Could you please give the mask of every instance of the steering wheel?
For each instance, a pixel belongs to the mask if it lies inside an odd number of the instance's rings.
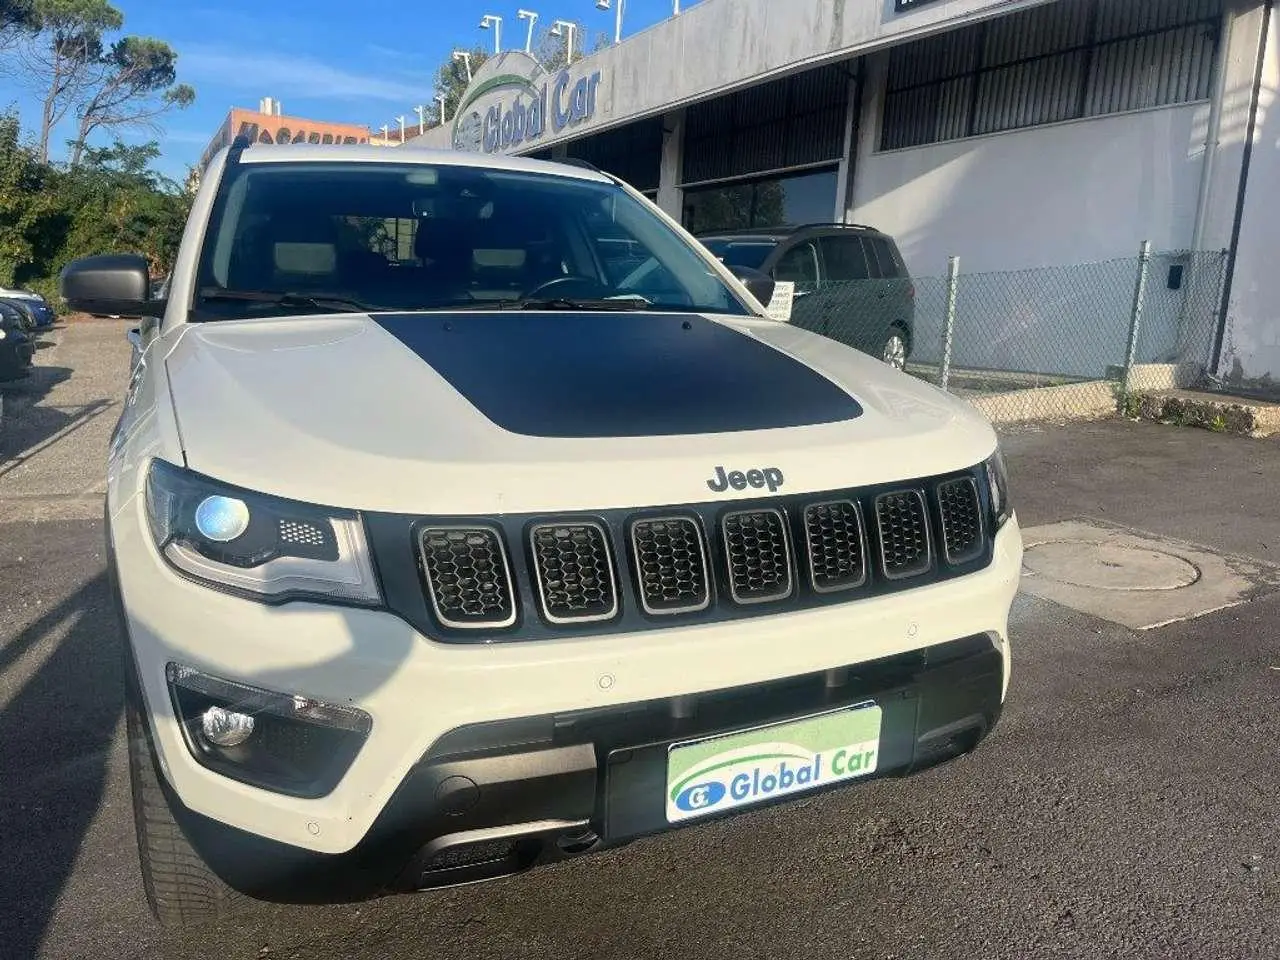
[[[550,299],[570,296],[575,286],[582,286],[587,288],[586,295],[594,297],[607,292],[598,280],[580,275],[566,275],[557,277],[536,286],[522,295],[522,299]]]

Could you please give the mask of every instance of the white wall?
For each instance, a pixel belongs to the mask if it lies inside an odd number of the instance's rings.
[[[1280,103],[1276,103],[1280,82],[1280,9],[1272,14],[1264,64],[1255,136],[1231,296],[1228,306],[1221,370],[1228,381],[1244,387],[1276,389],[1280,382]]]
[[[1011,270],[1136,256],[1141,240],[1150,240],[1157,250],[1185,249],[1190,245],[1202,164],[1203,130],[1209,107],[1200,103],[1030,129],[860,157],[850,218],[893,233],[912,271],[925,276],[944,273],[948,255],[959,255],[965,272]]]

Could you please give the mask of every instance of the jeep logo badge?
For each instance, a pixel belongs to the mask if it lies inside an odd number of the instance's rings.
[[[777,468],[750,469],[745,472],[737,471],[726,472],[724,466],[716,466],[714,477],[705,481],[710,490],[718,494],[730,488],[741,491],[750,487],[758,489],[767,487],[770,492],[776,492],[784,483],[783,473]]]

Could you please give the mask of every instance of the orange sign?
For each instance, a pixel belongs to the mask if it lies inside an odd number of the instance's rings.
[[[231,110],[219,131],[207,148],[201,162],[201,170],[219,149],[228,145],[238,136],[246,136],[251,143],[272,144],[299,143],[322,144],[345,144],[368,143],[370,139],[369,128],[365,125],[319,121],[263,113],[258,111],[236,108]]]

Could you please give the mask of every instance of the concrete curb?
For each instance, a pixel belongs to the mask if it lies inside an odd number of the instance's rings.
[[[1026,389],[991,395],[965,398],[993,423],[1013,423],[1052,420],[1094,420],[1114,416],[1116,411],[1116,385],[1108,381],[1091,381],[1059,386]]]
[[[1216,432],[1263,438],[1280,433],[1280,404],[1183,390],[1171,390],[1132,394],[1122,405],[1121,413],[1130,419],[1206,429]]]

